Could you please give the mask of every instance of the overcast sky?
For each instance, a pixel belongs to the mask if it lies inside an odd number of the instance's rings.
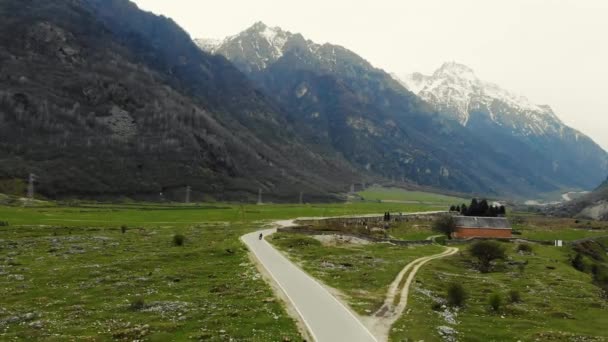
[[[318,43],[328,42],[341,45],[354,51],[375,65],[389,72],[402,73],[419,72],[430,74],[445,61],[456,61],[467,65],[474,69],[479,78],[498,84],[507,89],[530,98],[534,103],[551,105],[557,115],[569,125],[589,135],[608,151],[608,0],[357,0],[229,0],[207,1],[181,0],[135,0],[141,8],[172,18],[195,38],[221,38],[236,34],[258,21],[300,34]]]

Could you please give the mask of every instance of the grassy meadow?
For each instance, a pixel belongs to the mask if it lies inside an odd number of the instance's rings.
[[[340,243],[329,246],[323,244],[317,239],[297,234],[277,233],[267,239],[284,252],[296,263],[309,273],[326,284],[339,290],[346,295],[346,300],[355,311],[362,315],[369,315],[382,307],[389,286],[404,267],[409,263],[417,258],[442,252],[445,248],[435,245],[429,245],[404,247],[381,243],[368,244]]]
[[[0,226],[0,288],[3,294],[0,306],[0,340],[45,340],[49,341],[82,340],[100,341],[111,340],[138,340],[161,341],[171,340],[248,341],[296,341],[301,339],[295,323],[286,313],[250,260],[246,248],[239,240],[240,236],[263,226],[271,220],[300,217],[345,215],[359,213],[381,213],[387,211],[411,211],[436,210],[434,206],[414,204],[353,203],[313,205],[243,205],[225,204],[179,205],[126,203],[110,204],[80,203],[76,206],[51,204],[32,208],[0,206],[0,222],[8,222],[9,226]],[[183,246],[174,245],[173,240],[176,233],[185,237]]]
[[[371,187],[357,193],[361,198],[367,201],[403,202],[404,203],[422,203],[439,205],[446,210],[449,206],[461,203],[467,203],[471,200],[466,200],[461,198],[439,194],[417,191],[410,191],[399,188]]]
[[[608,222],[548,217],[537,215],[532,215],[516,214],[510,216],[510,220],[514,229],[521,233],[520,237],[535,240],[545,240],[550,241],[557,240],[570,241],[588,238],[594,238],[604,236],[608,236]]]
[[[467,251],[468,245],[460,245],[461,253],[453,257],[430,263],[420,270],[411,291],[408,310],[393,327],[391,341],[441,341],[452,339],[462,341],[604,341],[608,339],[608,303],[600,288],[592,284],[591,276],[573,268],[570,263],[572,249],[533,245],[532,253],[517,253],[515,244],[507,243],[508,259],[505,263],[500,263],[493,272],[484,274],[477,271]],[[445,306],[447,294],[447,284],[460,283],[466,290],[468,297],[462,309],[451,309]],[[497,312],[491,308],[488,297],[497,292],[504,301]],[[510,300],[509,291],[517,291],[521,298],[517,303]]]
[[[463,201],[439,195],[392,190],[372,190],[368,201],[330,204],[287,205],[191,204],[122,203],[118,204],[37,202],[35,207],[0,206],[0,289],[3,295],[0,304],[0,340],[164,341],[169,340],[238,341],[299,341],[301,337],[296,324],[287,314],[251,261],[239,237],[279,219],[391,212],[410,212],[444,210],[449,205]],[[446,326],[458,331],[458,340],[501,340],[511,336],[526,340],[562,340],[574,336],[606,337],[593,333],[608,324],[606,308],[588,274],[576,271],[568,263],[569,249],[536,246],[533,255],[510,254],[514,261],[529,260],[523,274],[509,266],[503,271],[483,275],[474,270],[466,254],[431,262],[422,268],[410,298],[410,309],[393,329],[392,340],[440,340],[436,327]],[[388,286],[404,265],[419,257],[440,252],[440,246],[399,247],[383,244],[322,243],[310,237],[280,233],[270,240],[313,275],[346,294],[348,303],[358,312],[365,315],[379,308]],[[516,214],[511,216],[515,228],[526,238],[550,240],[557,239],[568,240],[608,235],[608,226],[601,223]],[[431,309],[432,301],[446,295],[441,287],[450,281],[462,282],[470,289],[471,297],[453,325],[445,322],[445,316]],[[408,240],[420,240],[434,234],[428,221],[411,221],[392,226],[387,233],[393,237]],[[490,290],[506,291],[511,288],[520,289],[523,303],[506,306],[500,314],[490,313],[485,302]],[[175,235],[184,236],[183,246],[176,244]],[[554,330],[557,335],[541,335]]]

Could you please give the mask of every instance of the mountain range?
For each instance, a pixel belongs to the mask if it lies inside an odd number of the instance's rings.
[[[536,105],[523,96],[516,95],[492,83],[480,80],[469,67],[452,62],[443,65],[430,76],[423,75],[419,73],[396,78],[409,90],[415,93],[443,114],[456,120],[474,134],[480,136],[495,150],[502,152],[527,163],[539,176],[543,174],[550,176],[553,180],[567,186],[579,188],[592,188],[600,182],[605,173],[607,161],[605,151],[584,134],[565,125],[548,105]],[[577,174],[581,177],[572,177]]]
[[[277,105],[226,59],[201,52],[182,29],[169,19],[141,11],[132,3],[124,0],[50,1],[12,1],[0,1],[0,86],[0,178],[26,178],[29,173],[37,174],[39,193],[51,197],[109,197],[124,196],[149,199],[184,199],[186,186],[191,186],[193,199],[209,197],[226,200],[244,200],[257,198],[258,188],[280,200],[295,199],[302,190],[309,200],[330,198],[346,189],[356,176],[346,161],[316,154],[299,141],[294,127],[287,123]]]
[[[0,180],[25,179],[31,173],[36,174],[38,193],[50,197],[127,197],[149,199],[182,199],[190,185],[193,199],[253,200],[260,189],[270,200],[294,201],[302,191],[307,201],[336,200],[354,183],[387,182],[431,187],[460,192],[521,196],[567,188],[593,188],[608,172],[606,153],[588,138],[562,124],[546,106],[516,107],[510,99],[491,100],[485,83],[470,82],[467,95],[483,87],[485,96],[472,96],[465,113],[452,95],[431,97],[436,88],[416,89],[406,79],[397,79],[346,48],[330,44],[316,44],[300,35],[258,23],[241,33],[220,41],[192,38],[171,19],[143,11],[127,0],[4,0],[0,6]],[[454,85],[473,74],[455,63],[442,68]],[[421,85],[429,77],[419,76]]]
[[[363,167],[387,178],[408,179],[420,184],[468,192],[505,193],[524,195],[564,188],[592,188],[600,182],[608,169],[608,158],[605,151],[583,134],[563,124],[548,106],[535,105],[523,97],[514,95],[494,84],[479,80],[469,67],[456,63],[446,63],[431,76],[417,74],[398,77],[376,68],[355,53],[342,47],[330,44],[319,45],[297,34],[259,22],[242,32],[222,40],[195,40],[200,48],[210,53],[225,56],[268,94],[272,94],[286,108],[288,117],[308,134],[308,141],[336,150],[357,167]]]

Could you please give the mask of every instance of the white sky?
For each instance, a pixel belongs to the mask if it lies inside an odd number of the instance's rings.
[[[183,0],[134,0],[141,8],[172,18],[195,38],[221,38],[238,33],[258,21],[300,34],[318,43],[328,42],[349,48],[375,65],[389,72],[406,73],[418,71],[429,75],[445,61],[456,61],[472,67],[481,79],[498,84],[539,104],[549,104],[563,121],[587,134],[608,151],[608,0],[306,0],[227,0],[205,1]]]

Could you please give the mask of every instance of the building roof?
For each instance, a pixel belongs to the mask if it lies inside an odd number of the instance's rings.
[[[479,228],[502,229],[511,229],[511,225],[507,219],[503,217],[476,217],[460,216],[456,216],[455,219],[457,227],[468,228]]]

